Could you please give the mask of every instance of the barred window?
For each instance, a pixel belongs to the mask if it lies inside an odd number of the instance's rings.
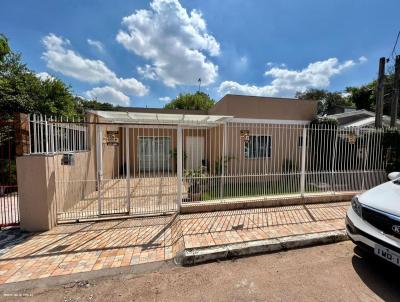
[[[249,140],[245,142],[245,151],[244,149],[245,158],[267,158],[271,157],[271,136],[249,136]]]

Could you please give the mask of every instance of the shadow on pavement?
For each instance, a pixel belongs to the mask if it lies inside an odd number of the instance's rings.
[[[400,268],[386,261],[375,256],[370,252],[364,250],[359,247],[355,247],[354,250],[355,254],[352,258],[352,264],[355,270],[361,279],[369,288],[372,291],[378,296],[385,301],[400,301],[400,285],[399,280],[400,272]]]

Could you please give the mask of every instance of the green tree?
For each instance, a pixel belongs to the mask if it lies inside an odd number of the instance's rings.
[[[341,92],[330,92],[326,90],[318,89],[311,88],[303,92],[297,92],[295,97],[299,99],[312,100],[318,100],[318,114],[329,114],[334,107],[335,106],[351,106],[354,104],[347,98],[342,96]]]
[[[190,93],[180,94],[174,99],[164,106],[165,109],[178,109],[199,110],[207,110],[211,108],[215,104],[214,100],[210,98],[208,94],[201,92],[197,92],[195,93]]]
[[[375,103],[375,94],[374,90],[375,82],[372,86],[372,84],[365,85],[358,87],[347,87],[345,92],[349,93],[349,98],[355,105],[357,110],[364,109],[370,111],[374,111]]]
[[[0,34],[0,61],[3,61],[4,57],[10,52],[9,44],[8,43],[8,39],[4,36],[6,35]]]
[[[357,109],[363,109],[371,111],[375,111],[376,103],[376,89],[377,81],[375,80],[367,84],[357,87],[347,87],[345,92],[349,93],[349,100],[354,103]],[[395,73],[391,72],[385,76],[384,83],[384,101],[383,114],[390,115],[391,105],[391,101],[393,96],[394,88],[394,74]]]
[[[21,55],[13,52],[10,48],[7,39],[4,35],[0,35],[0,118],[5,119],[11,118],[16,112],[29,113],[39,113],[51,116],[55,116],[67,118],[82,117],[87,109],[104,110],[113,110],[114,106],[110,104],[98,102],[94,100],[86,100],[80,97],[74,96],[70,86],[67,85],[59,79],[55,78],[41,79],[22,62]]]

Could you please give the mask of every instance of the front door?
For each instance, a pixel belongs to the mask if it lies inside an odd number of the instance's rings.
[[[187,136],[186,139],[185,149],[186,159],[186,164],[185,169],[196,170],[201,168],[202,164],[202,160],[204,159],[204,137],[200,136]]]
[[[144,171],[161,172],[159,173],[165,172],[170,170],[170,155],[171,141],[170,137],[139,137],[138,153],[139,165],[139,170]]]

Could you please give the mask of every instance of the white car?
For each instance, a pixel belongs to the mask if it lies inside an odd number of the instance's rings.
[[[360,247],[365,248],[371,251],[376,255],[400,266],[400,172],[393,172],[388,175],[390,181],[373,188],[357,196],[353,197],[350,208],[348,209],[346,219],[346,227],[347,233],[351,240]]]

